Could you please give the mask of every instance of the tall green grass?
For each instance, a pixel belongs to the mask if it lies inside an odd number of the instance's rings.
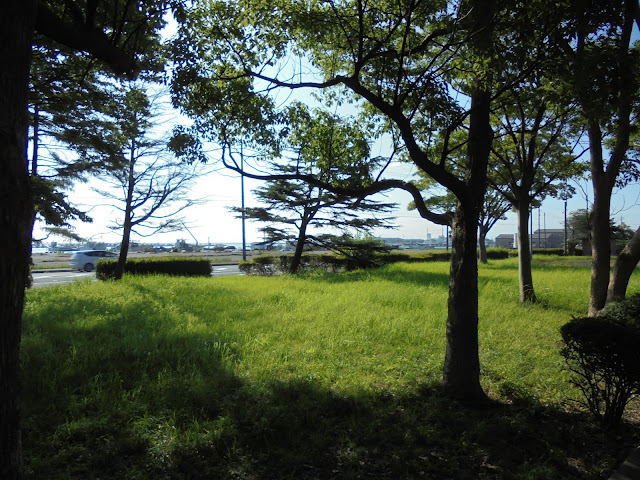
[[[83,283],[29,291],[26,304],[22,348],[24,440],[28,478],[359,478],[368,475],[384,478],[572,478],[578,465],[586,478],[596,478],[618,459],[598,443],[567,445],[558,434],[576,421],[564,417],[572,391],[559,356],[559,326],[587,310],[590,269],[535,263],[534,280],[540,303],[522,307],[518,302],[516,259],[494,261],[480,268],[480,350],[483,386],[495,400],[528,405],[522,410],[470,413],[436,395],[444,359],[448,263],[390,265],[382,269],[335,274],[314,272],[298,276],[208,278],[126,277],[120,282]],[[548,421],[550,414],[554,420],[545,432],[529,432]],[[546,448],[557,449],[535,460],[533,454]],[[640,281],[633,277],[630,290],[640,289]],[[515,449],[511,444],[514,437],[523,443]]]

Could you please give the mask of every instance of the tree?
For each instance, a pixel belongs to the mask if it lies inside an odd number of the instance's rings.
[[[86,213],[79,210],[69,202],[64,192],[75,181],[84,180],[86,175],[101,168],[97,158],[91,163],[85,158],[81,161],[59,155],[58,151],[77,142],[79,136],[109,144],[99,115],[107,101],[108,84],[105,76],[101,79],[92,59],[87,56],[74,55],[70,49],[58,46],[41,36],[36,36],[37,43],[32,50],[32,56],[29,97],[30,150],[29,170],[36,211],[36,220],[45,224],[44,231],[78,239],[69,227],[69,221],[78,219],[87,222],[92,220]]]
[[[632,130],[632,119],[637,113],[640,90],[640,51],[632,40],[633,23],[640,24],[640,7],[637,0],[622,0],[614,2],[574,4],[567,13],[565,27],[557,42],[565,57],[557,66],[566,69],[559,73],[558,80],[565,81],[565,87],[578,103],[589,136],[591,178],[594,194],[591,237],[592,245],[592,275],[589,308],[589,315],[593,316],[605,306],[609,280],[611,247],[609,222],[611,195],[621,171],[627,162]],[[608,147],[609,154],[607,159],[604,147]]]
[[[483,263],[487,263],[486,237],[489,232],[498,221],[506,219],[505,215],[513,207],[497,190],[490,190],[486,193],[479,221],[479,236],[478,240],[479,244],[480,260]]]
[[[354,198],[347,195],[336,194],[325,188],[299,180],[281,178],[268,181],[266,186],[255,190],[256,196],[267,206],[243,209],[247,216],[263,222],[284,224],[284,228],[277,228],[271,225],[263,229],[269,242],[287,241],[294,242],[296,246],[289,270],[292,274],[298,270],[305,244],[313,244],[331,248],[341,241],[336,235],[315,235],[309,232],[310,227],[319,230],[328,227],[334,229],[368,233],[372,228],[386,226],[385,220],[376,218],[373,214],[389,211],[393,205],[376,202],[367,198]],[[314,177],[332,185],[338,185],[346,181],[364,184],[372,182],[372,175],[382,160],[371,158],[369,142],[364,132],[355,119],[342,119],[318,108],[310,112],[303,104],[296,102],[288,110],[286,149],[292,151],[293,159],[288,163],[274,166],[274,171],[286,175],[298,172]],[[244,211],[234,207],[237,212]]]
[[[591,224],[592,215],[587,209],[579,209],[568,213],[566,225],[568,232],[569,239],[581,240],[590,238]]]
[[[569,188],[566,182],[583,171],[586,166],[578,161],[585,150],[575,152],[580,135],[572,108],[554,104],[553,93],[548,93],[547,80],[534,78],[504,95],[494,113],[492,122],[496,131],[496,138],[492,145],[491,173],[488,181],[513,206],[518,218],[518,234],[519,284],[521,302],[535,302],[536,298],[531,268],[531,255],[529,225],[530,209],[534,203],[539,205],[547,196],[557,197]]]
[[[152,130],[159,127],[159,111],[155,103],[159,100],[150,98],[144,91],[152,86],[147,84],[142,86],[131,85],[112,99],[113,107],[110,112],[113,143],[106,152],[95,151],[95,156],[104,153],[103,167],[107,172],[107,176],[102,176],[102,180],[114,187],[115,191],[103,190],[97,191],[104,197],[116,202],[116,208],[123,213],[123,220],[116,220],[111,228],[123,231],[117,267],[114,272],[114,278],[120,279],[123,275],[132,233],[142,236],[149,236],[158,232],[181,230],[183,222],[174,216],[195,203],[187,197],[188,190],[197,174],[195,167],[197,163],[188,164],[173,157],[165,139],[154,137]]]
[[[1,321],[0,350],[0,389],[3,393],[0,403],[0,476],[6,480],[22,478],[22,454],[20,434],[19,390],[18,383],[20,337],[25,286],[28,280],[32,229],[34,218],[34,199],[26,163],[28,111],[27,104],[31,51],[36,30],[48,38],[93,55],[103,61],[117,73],[134,72],[136,53],[142,52],[142,45],[150,49],[157,45],[158,31],[164,24],[164,2],[121,2],[120,8],[110,9],[101,1],[83,3],[72,1],[61,4],[44,0],[10,0],[3,5],[3,14],[0,18],[0,72],[0,157],[0,285],[0,317]]]
[[[176,38],[175,51],[174,98],[205,135],[219,139],[233,128],[256,141],[264,130],[259,120],[273,114],[278,105],[270,93],[277,89],[317,88],[325,90],[340,87],[379,124],[396,127],[410,161],[457,197],[456,211],[449,217],[429,211],[415,186],[401,179],[380,179],[369,186],[345,192],[360,195],[401,187],[412,194],[420,215],[438,224],[452,224],[452,252],[443,389],[450,396],[478,402],[487,400],[479,382],[478,333],[477,228],[485,191],[492,132],[490,126],[491,103],[498,89],[507,89],[521,78],[527,65],[545,45],[545,31],[530,28],[545,18],[541,11],[527,11],[520,3],[509,9],[492,0],[475,0],[464,3],[422,1],[398,2],[291,2],[275,5],[268,2],[246,2],[234,5],[218,1],[196,6]],[[442,130],[447,137],[467,122],[469,131],[464,164],[453,169],[446,146],[442,156],[433,156],[430,148],[434,134]],[[513,45],[523,45],[528,53],[523,59],[512,57]],[[300,174],[299,178],[320,185],[319,180]],[[307,77],[306,71],[317,73]]]
[[[585,209],[579,209],[569,213],[567,220],[567,229],[571,239],[581,240],[586,239],[590,239],[590,235],[592,228],[593,212]],[[621,243],[626,244],[628,240],[632,238],[634,232],[625,223],[616,224],[613,218],[609,217],[609,230],[611,233],[611,239],[619,240]]]
[[[616,259],[608,287],[606,304],[617,302],[625,298],[629,279],[640,259],[640,228],[638,228]]]

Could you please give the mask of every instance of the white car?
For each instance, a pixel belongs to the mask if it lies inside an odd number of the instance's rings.
[[[89,272],[95,270],[96,263],[101,259],[117,259],[118,255],[114,253],[102,250],[85,250],[83,251],[77,251],[72,254],[70,260],[71,268]]]

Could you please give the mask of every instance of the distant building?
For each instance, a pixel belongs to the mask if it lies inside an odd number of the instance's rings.
[[[517,248],[517,238],[516,234],[499,234],[495,239],[495,247],[499,248],[503,248],[512,249]]]
[[[564,229],[540,229],[533,232],[530,236],[531,245],[533,249],[541,248],[539,249],[552,248],[564,248]]]

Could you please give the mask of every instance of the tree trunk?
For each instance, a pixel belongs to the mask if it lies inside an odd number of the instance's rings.
[[[593,185],[594,197],[591,220],[591,235],[592,257],[590,298],[588,316],[595,316],[605,307],[610,274],[610,259],[611,255],[610,236],[610,199],[613,186],[609,179],[608,172],[604,171],[603,164],[602,134],[597,121],[589,118],[588,129],[590,145],[592,185]]]
[[[625,298],[629,279],[640,259],[640,228],[638,228],[623,250],[618,256],[616,260],[611,278],[609,283],[607,295],[606,304],[619,301]]]
[[[293,255],[289,270],[289,273],[293,274],[297,272],[300,266],[306,238],[306,229],[308,224],[308,220],[305,215],[302,219],[296,244],[296,248]]]
[[[123,227],[123,233],[118,260],[114,274],[114,279],[120,280],[123,276],[127,259],[130,242],[131,224],[129,217],[129,212],[127,212],[127,218]]]
[[[519,201],[516,210],[518,221],[518,231],[517,235],[518,241],[519,286],[520,303],[526,303],[528,302],[533,303],[537,300],[534,289],[532,274],[532,263],[529,232],[529,205],[527,201]]]
[[[25,288],[29,275],[29,264],[34,210],[27,165],[27,90],[36,7],[35,0],[10,0],[4,3],[0,18],[0,205],[0,478],[8,480],[19,479],[23,476],[19,402],[19,352]]]
[[[610,240],[609,207],[609,202],[605,200],[597,204],[594,201],[594,206],[592,218],[592,268],[589,313],[590,316],[595,316],[599,311],[603,309],[606,303],[608,284],[609,284],[611,251]]]
[[[487,403],[487,397],[480,384],[480,367],[478,345],[478,281],[477,238],[478,224],[485,193],[488,161],[492,137],[489,118],[491,96],[488,91],[478,88],[472,93],[469,129],[469,138],[466,163],[470,173],[463,190],[457,193],[459,200],[452,222],[452,248],[450,272],[447,327],[447,342],[442,384],[445,395],[471,403]],[[491,9],[484,8],[480,15],[491,15]]]
[[[131,150],[131,156],[129,162],[129,166],[126,203],[125,208],[125,216],[123,224],[123,233],[119,256],[116,268],[114,274],[114,279],[120,280],[123,276],[130,243],[130,237],[132,226],[132,209],[133,195],[136,181],[135,176],[135,143],[132,143]]]
[[[477,217],[473,218],[473,212],[464,211],[460,205],[452,223],[452,248],[450,272],[447,327],[447,343],[443,379],[443,387],[445,394],[454,398],[471,402],[484,402],[487,398],[480,384],[480,368],[478,348],[478,277],[476,245]]]
[[[486,245],[486,232],[481,226],[479,232],[479,254],[480,262],[484,264],[488,264],[488,259]]]

